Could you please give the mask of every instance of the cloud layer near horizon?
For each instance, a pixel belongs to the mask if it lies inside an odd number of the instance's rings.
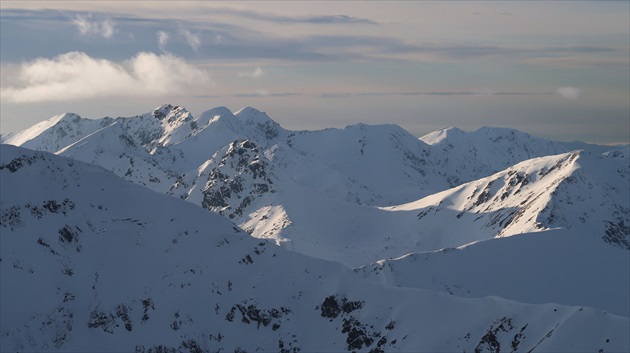
[[[120,63],[104,59],[94,58],[82,52],[69,52],[50,59],[41,58],[22,64],[18,69],[16,82],[9,86],[1,88],[2,102],[23,103],[54,101],[66,101],[105,96],[159,96],[171,94],[180,94],[187,90],[209,86],[211,82],[208,73],[188,63],[184,59],[165,53],[159,55],[148,52],[140,52],[133,57]]]
[[[557,93],[561,96],[567,99],[574,100],[578,98],[581,94],[582,93],[580,89],[574,87],[568,86],[566,87],[562,87],[557,89]]]

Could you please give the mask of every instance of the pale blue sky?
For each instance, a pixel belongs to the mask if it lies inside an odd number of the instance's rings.
[[[629,142],[630,126],[630,1],[408,2],[234,2],[4,1],[0,3],[1,132],[19,130],[59,113],[71,111],[89,118],[142,114],[163,103],[182,105],[195,114],[222,104],[233,110],[249,105],[265,111],[288,129],[316,129],[358,123],[396,123],[418,136],[446,126],[456,126],[468,131],[485,125],[511,127],[547,138],[608,143]]]

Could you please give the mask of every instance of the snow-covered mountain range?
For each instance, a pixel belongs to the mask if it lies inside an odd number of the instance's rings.
[[[188,201],[227,217],[255,237],[274,239],[276,243],[305,254],[357,267],[385,258],[461,245],[474,241],[559,227],[586,227],[597,236],[626,249],[630,248],[628,188],[630,170],[624,149],[602,156],[601,151],[570,151],[561,143],[541,139],[510,129],[484,128],[468,133],[455,128],[440,130],[418,139],[396,125],[371,126],[362,124],[319,131],[286,131],[264,113],[248,106],[234,114],[224,107],[211,109],[195,117],[182,107],[163,105],[144,115],[126,118],[90,120],[71,114],[60,115],[24,131],[3,136],[1,142],[47,151],[105,167],[124,179]]]
[[[2,178],[1,221],[2,239],[2,350],[93,350],[97,347],[137,352],[238,350],[317,351],[363,350],[368,351],[622,351],[630,348],[628,329],[630,313],[630,169],[628,148],[547,141],[515,130],[487,127],[468,133],[452,127],[417,138],[395,125],[358,125],[318,131],[288,131],[263,113],[249,106],[234,113],[220,106],[195,117],[182,107],[163,105],[142,116],[89,120],[67,112],[25,130],[0,136],[0,142],[31,149],[2,145],[0,171]],[[29,305],[16,305],[18,298]]]

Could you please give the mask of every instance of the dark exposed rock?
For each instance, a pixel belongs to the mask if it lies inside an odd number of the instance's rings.
[[[347,333],[346,343],[348,344],[347,349],[349,351],[357,349],[362,349],[364,345],[367,347],[371,346],[373,342],[373,336],[378,336],[375,332],[369,333],[367,327],[355,318],[353,317],[343,318],[342,333]]]
[[[237,309],[241,315],[241,323],[247,324],[256,323],[257,328],[265,327],[272,325],[272,330],[275,331],[281,327],[281,319],[285,316],[291,313],[290,309],[285,307],[266,309],[259,309],[255,303],[249,303],[248,301],[244,301],[240,303],[233,305],[226,315],[226,320],[231,322],[234,320]]]
[[[137,345],[135,348],[135,353],[178,353],[177,349],[173,347],[168,347],[163,345],[159,345],[152,347],[146,348],[142,345]]]
[[[348,314],[363,307],[364,302],[360,301],[351,301],[344,297],[341,297],[341,299],[337,299],[335,295],[329,295],[320,306],[321,316],[332,319],[336,318],[340,313]]]
[[[149,319],[148,312],[149,309],[154,310],[155,310],[155,307],[152,298],[142,299],[143,313],[142,322],[144,322],[148,320]]]
[[[101,328],[105,332],[112,334],[114,333],[115,323],[115,316],[110,313],[98,310],[93,310],[90,314],[90,318],[87,326],[90,328]]]
[[[331,318],[331,319],[335,318],[341,313],[341,309],[338,304],[336,299],[335,296],[331,295],[331,296],[327,297],[324,301],[320,307],[321,309],[321,315],[322,317]]]
[[[520,343],[524,340],[525,336],[524,332],[528,325],[526,323],[514,337],[511,344],[512,352],[517,352],[519,347]]]
[[[501,350],[501,346],[497,336],[501,332],[508,332],[514,329],[511,318],[504,317],[494,321],[486,333],[480,340],[476,348],[475,349],[475,353],[488,352],[495,353],[499,353]]]
[[[604,241],[612,245],[620,247],[627,250],[630,250],[630,210],[620,206],[618,206],[611,216],[612,216],[612,220],[608,220],[604,222],[605,230],[605,235],[602,237]]]
[[[132,331],[133,325],[130,318],[129,319],[128,308],[123,304],[121,304],[116,307],[116,316],[122,320],[127,331]]]
[[[490,189],[493,183],[494,182],[490,182],[478,196],[475,202],[474,203],[475,206],[478,206],[486,202],[490,199],[491,194],[490,193]]]
[[[239,261],[240,264],[251,264],[254,262],[249,254],[244,257],[244,258]]]
[[[11,228],[12,230],[16,227],[23,226],[23,224],[20,207],[16,206],[12,206],[6,209],[2,209],[0,212],[0,226],[7,228]]]
[[[10,171],[11,173],[15,173],[18,170],[24,166],[29,166],[35,163],[39,158],[36,156],[23,156],[14,159],[10,162],[9,163],[0,165],[0,170],[6,169]]]
[[[186,348],[188,353],[204,353],[208,351],[202,349],[197,342],[193,339],[189,339],[181,342],[181,347]]]
[[[63,301],[64,303],[70,301],[74,300],[75,298],[76,297],[72,294],[68,292],[65,292]]]
[[[248,140],[241,141],[237,140],[230,144],[226,153],[213,169],[209,172],[208,180],[202,192],[202,207],[219,213],[232,219],[243,216],[245,209],[258,197],[269,192],[275,192],[271,186],[272,182],[268,172],[268,164],[261,155],[256,145]]]
[[[59,235],[59,241],[63,243],[72,243],[78,241],[78,232],[70,227],[70,226],[67,225],[58,231]]]

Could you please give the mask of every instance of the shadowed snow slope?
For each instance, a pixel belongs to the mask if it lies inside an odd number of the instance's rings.
[[[628,351],[629,319],[597,309],[548,304],[522,304],[495,297],[468,299],[415,288],[395,288],[367,282],[339,265],[299,255],[248,236],[225,219],[187,203],[123,181],[101,168],[47,153],[4,145],[0,147],[1,206],[0,211],[0,275],[1,285],[0,351],[134,351],[139,352],[296,351],[480,351],[506,349],[522,351]]]
[[[480,242],[459,248],[450,248],[434,252],[416,253],[390,260],[384,260],[356,270],[363,277],[391,286],[426,288],[465,297],[479,297],[494,295],[522,302],[535,303],[551,303],[598,307],[630,318],[630,257],[627,251],[609,246],[577,228],[576,230],[553,230]]]

